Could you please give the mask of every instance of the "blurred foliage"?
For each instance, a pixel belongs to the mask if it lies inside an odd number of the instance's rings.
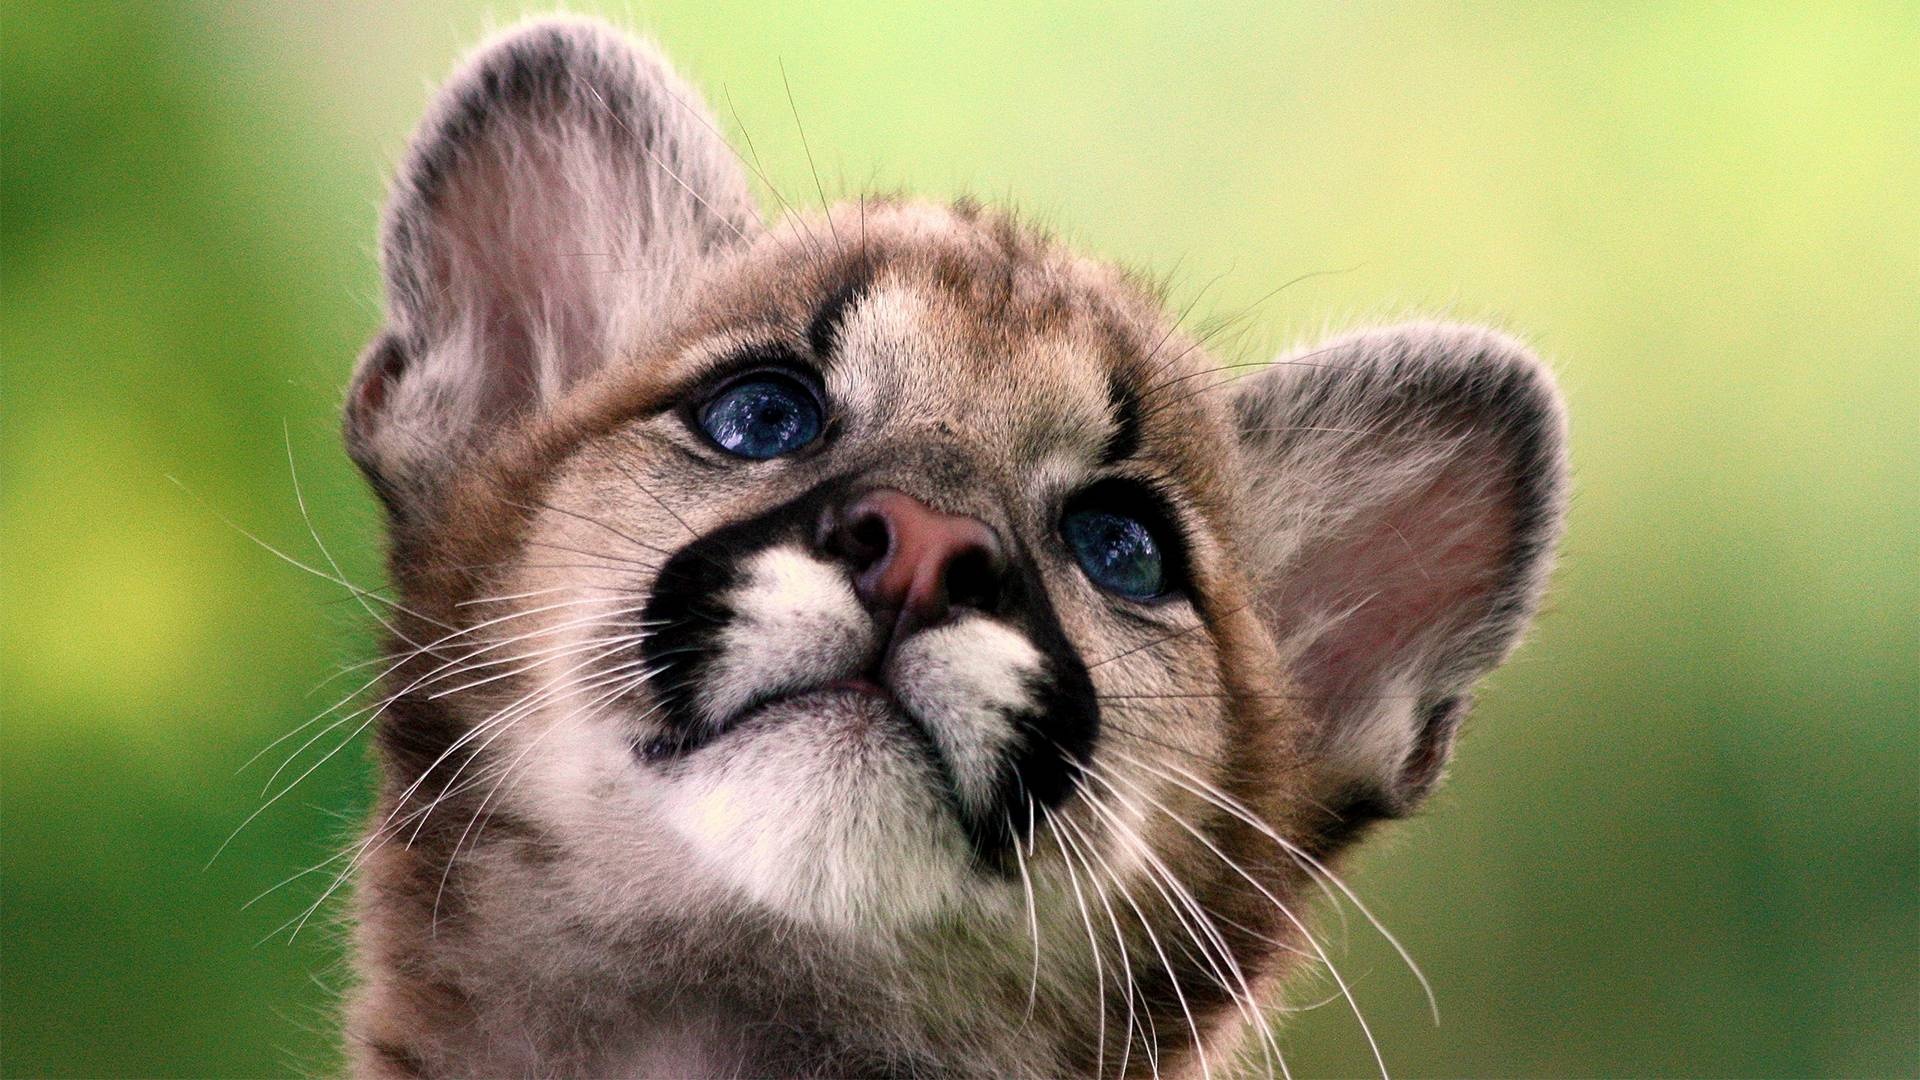
[[[1350,920],[1341,955],[1391,1066],[1406,1074],[1912,1075],[1920,1071],[1920,533],[1920,16],[1912,5],[1307,5],[1267,2],[956,7],[701,0],[610,11],[657,36],[754,141],[776,185],[794,201],[815,191],[780,78],[783,63],[830,194],[874,186],[1009,199],[1096,252],[1170,276],[1198,315],[1233,316],[1288,279],[1227,351],[1240,360],[1354,319],[1429,309],[1511,324],[1556,359],[1572,400],[1579,488],[1556,598],[1534,641],[1490,687],[1445,793],[1355,865],[1351,877],[1434,979],[1444,1023],[1431,1024],[1414,981],[1361,919]],[[435,79],[488,24],[486,4],[8,4],[0,15],[4,398],[0,944],[0,1068],[9,1074],[263,1075],[330,1071],[341,934],[324,913],[287,942],[328,873],[276,883],[338,850],[365,805],[366,751],[343,727],[306,746],[273,786],[312,771],[212,858],[307,731],[248,761],[338,696],[375,644],[348,592],[288,566],[233,526],[321,567],[320,537],[352,580],[377,581],[376,514],[336,444],[335,411],[352,356],[377,323],[373,229],[384,176]],[[1371,1062],[1352,1016],[1330,1003],[1295,1016],[1287,1040],[1298,1075],[1366,1074]],[[1309,1005],[1326,989],[1307,979],[1288,998]]]

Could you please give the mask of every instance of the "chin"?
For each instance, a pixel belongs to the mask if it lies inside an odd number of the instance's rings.
[[[833,688],[787,697],[761,707],[656,776],[665,823],[716,877],[744,893],[753,906],[812,925],[867,929],[923,923],[961,906],[980,878],[928,742],[893,701],[862,688]]]

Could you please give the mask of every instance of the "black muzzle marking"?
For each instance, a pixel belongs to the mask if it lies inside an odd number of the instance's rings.
[[[726,598],[744,579],[743,567],[756,555],[780,545],[794,545],[827,562],[842,562],[822,541],[820,524],[873,487],[852,476],[823,482],[789,501],[696,538],[673,554],[659,572],[641,619],[651,630],[640,647],[644,663],[653,672],[651,706],[662,731],[638,748],[644,760],[667,768],[699,751],[727,728],[700,715],[699,692],[711,676],[727,628],[736,615]],[[1012,844],[1027,840],[1034,807],[1054,808],[1067,798],[1100,730],[1098,704],[1086,666],[1062,631],[1034,558],[1012,538],[1005,580],[987,615],[1023,634],[1042,656],[1041,670],[1027,681],[1030,708],[1002,714],[1013,734],[993,803],[963,807],[951,782],[951,764],[943,759],[933,738],[911,719],[932,764],[948,779],[947,796],[983,866],[1010,871]],[[880,655],[863,658],[848,676],[878,670]]]

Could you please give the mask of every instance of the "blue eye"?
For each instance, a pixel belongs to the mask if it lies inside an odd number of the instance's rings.
[[[1161,595],[1166,589],[1166,576],[1162,551],[1151,530],[1138,519],[1103,510],[1076,510],[1068,513],[1061,522],[1062,534],[1083,570],[1095,584],[1106,590],[1135,599],[1148,599]]]
[[[820,434],[824,423],[820,407],[814,396],[789,377],[763,372],[733,383],[699,409],[698,424],[714,443],[732,454],[761,461],[790,453],[812,443]]]

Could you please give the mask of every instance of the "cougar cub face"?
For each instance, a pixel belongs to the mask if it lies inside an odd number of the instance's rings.
[[[1562,482],[1559,410],[1549,381],[1518,344],[1486,331],[1430,324],[1366,332],[1303,352],[1236,382],[1134,282],[992,212],[862,199],[762,226],[740,168],[691,91],[648,49],[589,22],[520,27],[484,48],[441,96],[399,178],[384,232],[389,319],[348,392],[347,443],[390,511],[398,655],[377,710],[383,797],[359,857],[362,993],[349,1028],[366,1073],[564,1072],[1029,1075],[1207,1072],[1245,1031],[1271,1056],[1265,992],[1292,963],[1329,963],[1302,910],[1336,856],[1374,820],[1407,812],[1438,777],[1474,681],[1505,654],[1533,608],[1558,521]]]
[[[715,904],[737,894],[783,915],[835,924],[907,925],[1019,894],[1016,853],[1097,767],[1127,774],[1117,755],[1180,749],[1191,761],[1221,761],[1226,736],[1219,648],[1199,624],[1225,560],[1219,464],[1229,451],[1217,405],[1192,391],[1167,330],[1114,276],[1060,254],[1001,222],[960,211],[868,206],[862,243],[834,252],[806,233],[760,236],[700,285],[699,315],[608,388],[617,398],[557,463],[522,527],[527,561],[501,580],[516,606],[570,602],[542,619],[567,622],[541,680],[582,685],[501,731],[502,750],[528,744],[530,810],[582,841],[626,844],[648,867],[688,859],[677,894]],[[815,230],[861,229],[857,207]],[[1164,692],[1191,696],[1103,701],[1103,695]],[[1138,829],[1142,806],[1121,807]]]

